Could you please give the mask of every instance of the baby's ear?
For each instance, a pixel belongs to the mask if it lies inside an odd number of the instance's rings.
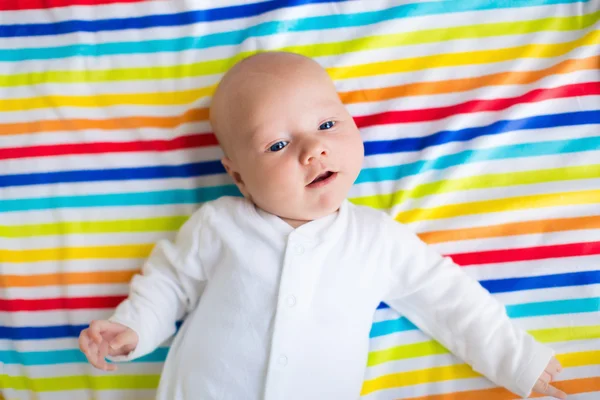
[[[226,171],[232,178],[234,182],[240,191],[246,198],[250,198],[249,193],[248,193],[244,182],[240,174],[235,167],[233,162],[227,157],[222,157],[221,161]]]

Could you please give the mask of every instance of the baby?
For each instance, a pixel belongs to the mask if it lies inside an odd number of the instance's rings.
[[[159,241],[139,275],[132,280],[130,294],[109,320],[94,321],[80,334],[79,345],[91,364],[103,370],[114,371],[117,365],[105,362],[131,360],[151,352],[175,333],[176,321],[186,317],[169,350],[158,389],[159,400],[191,399],[343,400],[359,398],[369,349],[369,334],[375,308],[383,300],[495,383],[527,398],[532,391],[564,400],[567,395],[550,385],[561,369],[551,350],[511,323],[503,306],[448,258],[441,257],[405,227],[381,211],[353,205],[345,199],[362,166],[364,154],[361,137],[353,119],[340,100],[327,72],[311,59],[289,53],[271,52],[251,56],[232,67],[221,81],[211,102],[210,121],[226,156],[221,161],[244,197],[224,197],[201,206],[184,225],[173,242]]]

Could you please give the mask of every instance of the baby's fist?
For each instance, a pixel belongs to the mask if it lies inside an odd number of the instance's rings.
[[[113,371],[117,369],[116,365],[112,364],[108,364],[105,360],[105,356],[119,356],[128,354],[138,345],[138,336],[136,332],[129,328],[121,324],[104,320],[99,320],[91,322],[90,326],[82,331],[79,338],[79,343],[80,349],[86,356],[89,362],[95,367],[107,371]]]
[[[550,384],[551,382],[555,381],[556,377],[562,370],[560,363],[553,357],[549,362],[545,370],[539,378],[533,388],[533,391],[541,394],[553,397],[557,399],[568,399],[565,393],[557,389]]]

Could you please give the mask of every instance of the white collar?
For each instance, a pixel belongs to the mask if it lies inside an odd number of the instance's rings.
[[[348,200],[344,200],[340,206],[338,211],[318,219],[310,221],[296,228],[294,228],[278,216],[261,209],[249,201],[246,202],[250,212],[255,214],[262,221],[272,229],[279,235],[285,237],[292,235],[304,242],[315,244],[337,238],[347,224],[349,203]]]

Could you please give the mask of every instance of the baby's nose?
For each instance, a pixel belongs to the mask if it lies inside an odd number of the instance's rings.
[[[302,158],[303,164],[307,165],[323,157],[328,156],[329,152],[323,143],[319,141],[314,141],[306,148]]]

